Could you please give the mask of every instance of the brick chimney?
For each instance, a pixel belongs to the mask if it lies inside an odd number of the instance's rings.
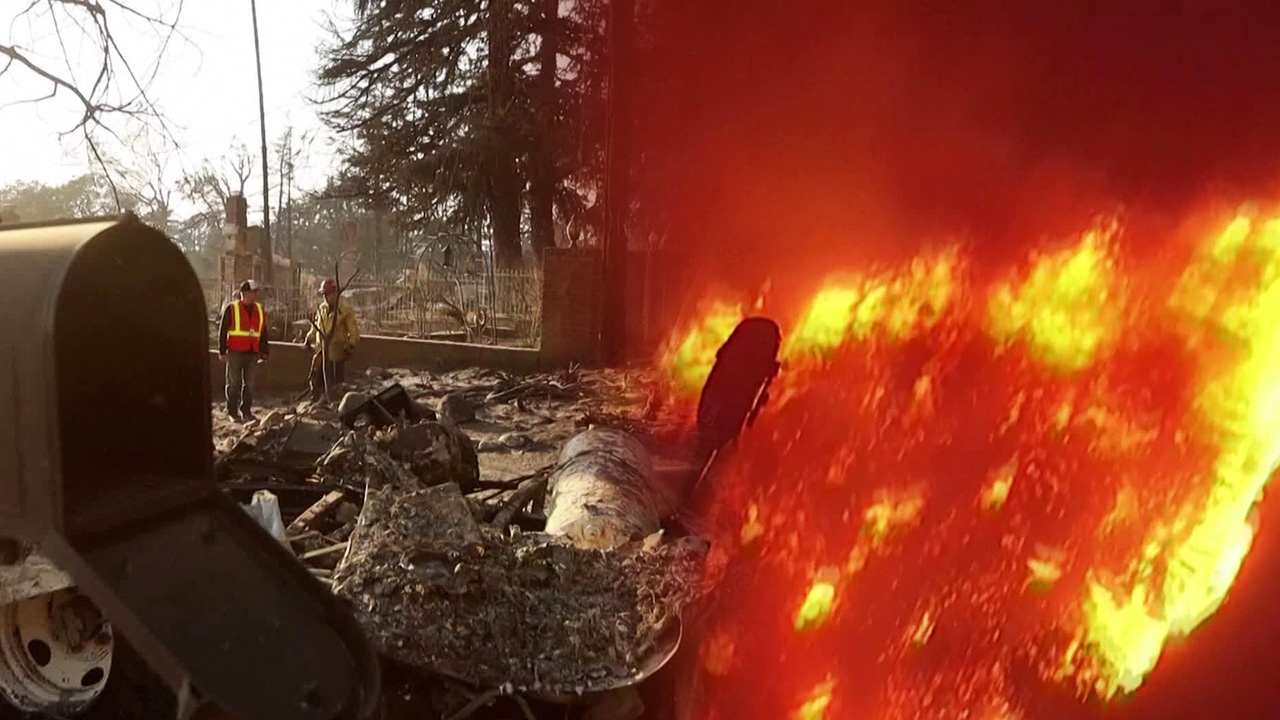
[[[225,211],[223,229],[224,246],[227,252],[242,253],[248,252],[246,239],[247,219],[247,200],[239,193],[228,196],[225,202]]]
[[[229,195],[225,203],[225,223],[232,224],[242,227],[247,227],[247,201],[241,194],[236,193]]]

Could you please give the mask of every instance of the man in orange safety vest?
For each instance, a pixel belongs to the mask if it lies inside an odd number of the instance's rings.
[[[250,421],[254,419],[252,412],[254,370],[256,365],[266,360],[269,353],[268,322],[262,305],[257,302],[258,286],[254,280],[246,280],[239,288],[240,299],[227,305],[224,309],[219,329],[219,356],[226,367],[226,384],[225,388],[228,416],[237,421]]]

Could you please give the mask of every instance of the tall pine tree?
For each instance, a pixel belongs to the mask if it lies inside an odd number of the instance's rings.
[[[327,92],[325,118],[335,130],[353,135],[342,179],[343,190],[389,209],[398,225],[410,231],[446,226],[474,237],[490,236],[498,263],[507,267],[521,262],[525,208],[530,219],[529,239],[536,255],[554,242],[556,221],[595,224],[590,203],[599,185],[599,147],[603,136],[602,25],[597,0],[354,0],[355,20],[326,51],[318,79]]]

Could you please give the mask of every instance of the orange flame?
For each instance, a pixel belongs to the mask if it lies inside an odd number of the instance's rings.
[[[1170,278],[1125,263],[1118,221],[1101,222],[1065,250],[1034,255],[1021,273],[986,285],[974,281],[958,248],[916,259],[902,267],[831,278],[786,334],[780,394],[722,470],[710,512],[726,548],[738,548],[756,572],[726,575],[733,586],[707,637],[725,637],[737,628],[733,667],[698,697],[701,717],[895,718],[1030,717],[1062,683],[1083,699],[1136,691],[1155,666],[1168,639],[1188,634],[1220,607],[1254,538],[1249,516],[1280,459],[1280,232],[1280,220],[1241,216],[1227,225]],[[741,312],[716,305],[679,334],[662,360],[676,390],[686,394],[707,375],[718,341],[728,335]]]
[[[741,306],[717,300],[704,302],[701,311],[693,322],[672,338],[663,349],[659,358],[659,366],[666,368],[666,375],[677,395],[696,395],[709,375],[716,358],[716,353],[745,315]]]

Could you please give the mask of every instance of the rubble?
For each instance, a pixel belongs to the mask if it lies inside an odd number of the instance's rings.
[[[440,402],[437,412],[443,420],[459,425],[474,421],[476,417],[475,409],[467,399],[464,393],[454,392],[445,396]]]
[[[417,422],[423,420],[436,420],[436,415],[434,411],[424,408],[411,398],[405,388],[398,382],[386,386],[370,397],[360,393],[348,393],[344,398],[338,410],[342,424],[352,429],[363,421],[375,427],[383,428],[392,426],[399,422]]]
[[[363,491],[370,463],[382,462],[381,455],[386,454],[385,461],[395,463],[426,487],[452,482],[469,491],[479,483],[479,466],[474,446],[465,435],[435,421],[377,431],[350,431],[331,448],[328,453],[317,461],[319,478],[339,485]]]
[[[293,422],[290,430],[279,455],[281,462],[298,467],[310,467],[331,448],[341,435],[340,430],[330,424],[308,419],[300,419]]]
[[[368,395],[364,393],[352,391],[345,394],[341,399],[338,408],[339,415],[346,415],[351,412],[356,408],[368,401]]]
[[[314,576],[352,604],[363,627],[390,662],[437,679],[422,699],[436,716],[448,717],[478,700],[500,698],[516,713],[511,695],[561,702],[582,694],[595,694],[585,713],[600,717],[632,720],[643,708],[632,694],[606,692],[630,685],[660,667],[678,645],[680,612],[701,594],[706,544],[687,540],[664,542],[644,510],[623,530],[580,532],[563,518],[576,501],[597,528],[599,509],[610,507],[610,497],[568,490],[584,474],[582,457],[566,463],[570,447],[558,459],[553,451],[576,434],[575,418],[613,418],[635,430],[642,422],[611,399],[636,382],[623,372],[567,373],[521,378],[483,369],[436,375],[391,371],[395,381],[379,389],[358,377],[336,411],[324,402],[263,408],[262,422],[241,426],[215,413],[216,466],[227,491],[244,503],[260,488],[277,493],[287,543]],[[652,479],[647,454],[624,478],[616,501]],[[548,514],[558,517],[548,533]]]
[[[507,448],[512,449],[521,449],[529,446],[534,443],[526,433],[512,432],[503,435],[498,438],[498,443]]]
[[[312,526],[324,519],[334,511],[342,502],[345,494],[341,491],[331,491],[292,521],[286,529],[286,534],[295,537],[313,529]]]
[[[225,482],[247,479],[274,479],[284,482],[302,482],[313,473],[316,460],[326,453],[342,433],[336,426],[311,419],[274,411],[268,415],[278,416],[270,425],[260,422],[250,426],[236,439],[224,442],[225,447],[215,454],[214,475],[216,480]]]
[[[398,662],[431,670],[482,687],[504,687],[546,695],[577,695],[611,687],[633,678],[660,635],[678,621],[680,610],[700,592],[702,557],[691,544],[670,544],[646,551],[637,543],[609,554],[585,550],[540,533],[509,535],[475,521],[469,504],[455,484],[422,489],[403,473],[382,474],[390,465],[377,462],[363,509],[347,555],[334,573],[335,593],[351,601],[360,622],[384,653]]]
[[[354,524],[358,518],[361,509],[355,504],[348,502],[343,502],[338,507],[336,514],[337,521],[343,525]]]

